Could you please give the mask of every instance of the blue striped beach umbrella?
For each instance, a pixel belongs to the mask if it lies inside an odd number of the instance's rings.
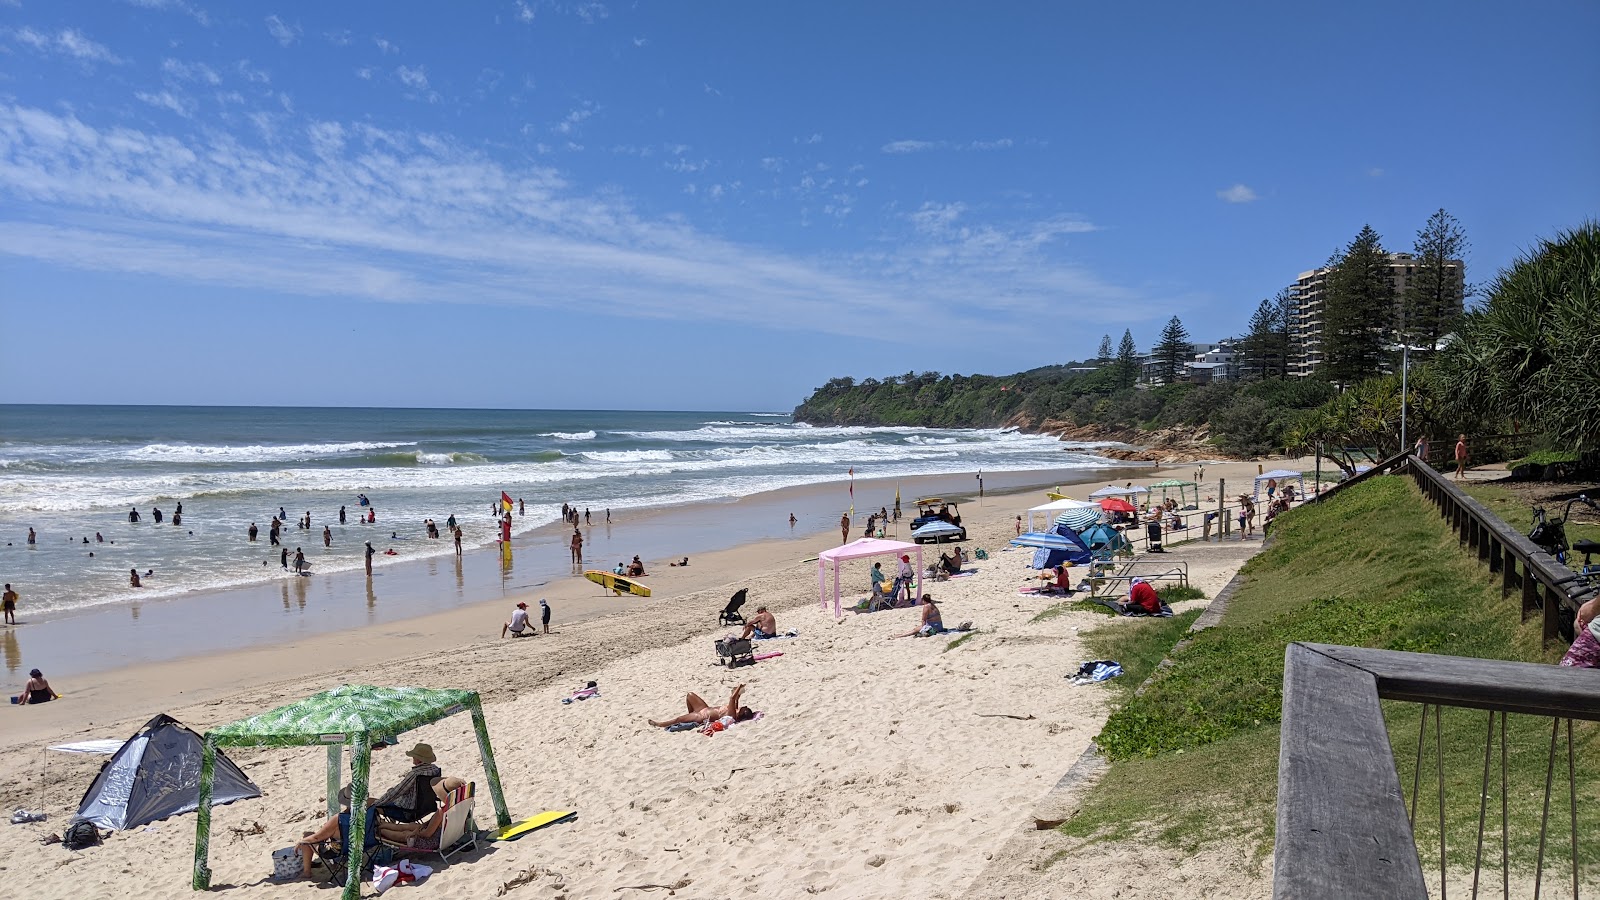
[[[1098,523],[1101,517],[1101,510],[1097,507],[1084,507],[1065,511],[1054,520],[1054,525],[1065,525],[1076,532],[1080,532]]]
[[[1027,532],[1009,541],[1012,546],[1040,548],[1051,550],[1071,550],[1078,549],[1079,545],[1066,537],[1050,532],[1041,533],[1037,532]]]

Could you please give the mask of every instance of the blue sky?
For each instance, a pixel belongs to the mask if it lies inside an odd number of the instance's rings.
[[[1131,328],[1142,349],[1175,313],[1199,340],[1240,332],[1253,307],[1371,223],[1391,249],[1406,249],[1430,212],[1446,207],[1470,235],[1469,279],[1482,282],[1534,242],[1600,211],[1599,5],[1589,2],[1506,4],[863,4],[514,2],[223,4],[206,0],[0,1],[0,401],[611,408],[787,409],[827,378],[922,371],[1001,373],[1092,354],[1101,334]]]

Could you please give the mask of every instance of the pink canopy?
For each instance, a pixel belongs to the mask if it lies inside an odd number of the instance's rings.
[[[874,538],[863,538],[820,553],[818,559],[818,567],[820,604],[825,610],[827,603],[827,571],[831,566],[833,573],[833,599],[836,617],[842,616],[838,567],[840,562],[873,556],[890,555],[896,558],[903,555],[915,554],[914,572],[916,579],[915,591],[920,596],[922,572],[922,546],[917,544]]]

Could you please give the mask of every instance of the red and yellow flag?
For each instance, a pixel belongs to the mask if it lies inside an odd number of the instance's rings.
[[[502,510],[508,513],[512,511],[514,504],[513,499],[506,492],[502,491],[501,500]]]

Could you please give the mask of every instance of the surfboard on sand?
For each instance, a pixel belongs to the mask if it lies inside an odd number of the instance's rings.
[[[513,841],[546,826],[575,819],[577,815],[576,811],[559,810],[544,812],[501,829],[494,834],[493,841]]]
[[[587,571],[583,574],[585,578],[610,590],[621,593],[627,593],[642,597],[651,597],[651,589],[630,579],[609,572],[597,571]]]

